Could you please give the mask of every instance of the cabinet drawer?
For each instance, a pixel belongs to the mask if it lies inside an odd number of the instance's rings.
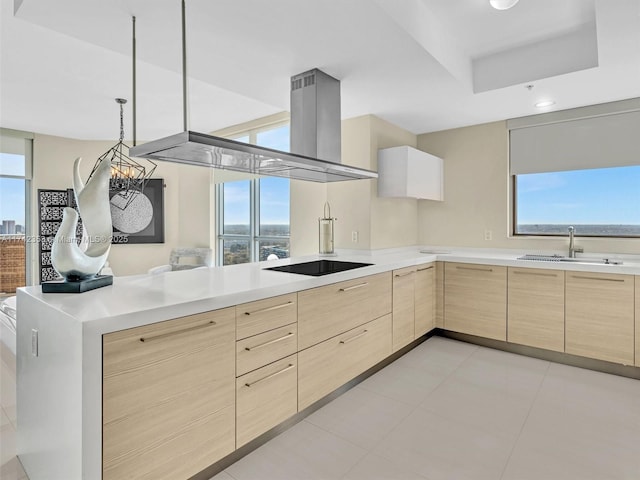
[[[299,368],[298,399],[299,411],[315,402],[385,358],[392,353],[392,316],[388,314],[382,317],[298,353]]]
[[[297,412],[297,355],[294,354],[281,360],[239,377],[236,381],[237,411],[237,448],[255,438],[293,415]]]
[[[238,340],[265,332],[283,326],[288,325],[297,321],[297,293],[289,294],[265,299],[236,306],[236,337]]]
[[[244,339],[236,342],[236,375],[239,376],[297,352],[297,325],[296,323]]]
[[[565,325],[566,353],[574,354],[627,365],[634,365],[634,277],[630,275],[594,273],[590,272],[566,272],[566,310]]]
[[[298,293],[298,319],[299,349],[304,349],[381,316],[391,313],[392,304],[391,271],[380,274],[364,277],[304,291]]]
[[[129,478],[152,479],[188,478],[233,451],[235,436],[235,409],[234,394],[235,372],[235,311],[231,308],[103,335],[103,480]]]

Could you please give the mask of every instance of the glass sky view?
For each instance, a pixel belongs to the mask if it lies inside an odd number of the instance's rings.
[[[622,167],[517,175],[517,224],[608,224],[640,225],[640,166]]]

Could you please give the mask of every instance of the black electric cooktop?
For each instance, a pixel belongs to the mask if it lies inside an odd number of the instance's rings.
[[[280,266],[267,268],[264,270],[270,270],[312,276],[321,276],[363,267],[372,265],[373,264],[363,263],[328,260],[317,260],[308,262]]]

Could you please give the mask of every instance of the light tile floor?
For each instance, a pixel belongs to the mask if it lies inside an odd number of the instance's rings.
[[[591,371],[489,349],[438,337],[434,337],[217,475],[211,480],[374,480],[378,479],[403,480],[640,480],[640,381]],[[0,478],[8,480],[27,479],[15,457],[15,375],[4,361],[2,367],[2,468]]]
[[[640,480],[640,381],[557,364],[437,337],[433,337],[387,367],[228,468],[211,480],[377,480]]]

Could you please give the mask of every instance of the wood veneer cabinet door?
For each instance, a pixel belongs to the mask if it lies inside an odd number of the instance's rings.
[[[564,332],[565,272],[560,270],[523,268],[508,267],[508,302],[507,341],[514,343],[560,352],[564,352]]]
[[[235,447],[235,308],[228,308],[103,335],[103,480],[119,480],[127,478],[155,480],[187,479],[233,451]]]
[[[392,348],[394,352],[413,341],[415,337],[415,290],[416,266],[393,270],[392,297],[393,306],[392,311],[393,337],[393,343]]]
[[[297,355],[295,354],[277,361],[238,378],[236,382],[237,414],[237,448],[243,445],[297,413]]]
[[[300,350],[304,349],[379,317],[392,312],[392,276],[391,271],[379,274],[358,278],[304,291],[298,292],[298,345]]]
[[[392,322],[391,313],[339,335],[298,353],[298,408],[302,410],[344,384],[388,356],[392,353]]]
[[[640,367],[640,276],[636,276],[635,279],[635,365]]]
[[[416,272],[415,291],[415,337],[418,338],[436,327],[436,265],[432,262],[431,264],[419,265]]]
[[[566,272],[566,315],[565,320],[566,352],[587,357],[629,365],[634,365],[634,277],[630,275],[594,273],[590,272]]]
[[[435,288],[436,292],[436,311],[435,326],[438,328],[444,328],[444,262],[438,261],[440,262],[436,262],[436,284]]]
[[[506,267],[491,265],[456,263],[445,263],[445,300],[444,325],[447,330],[506,341],[507,271]]]

